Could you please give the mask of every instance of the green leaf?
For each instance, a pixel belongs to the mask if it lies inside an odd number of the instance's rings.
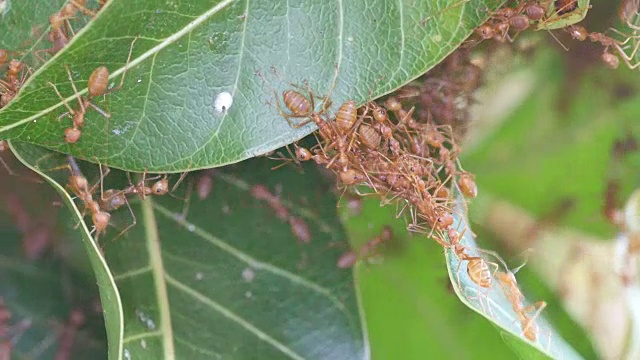
[[[5,35],[0,37],[0,49],[8,50],[26,54],[41,47],[42,43],[46,37],[46,33],[49,29],[49,16],[62,8],[66,1],[62,0],[43,1],[33,0],[16,1],[14,0],[5,0],[0,6],[0,34]]]
[[[99,239],[122,301],[123,329],[122,337],[110,338],[110,346],[119,346],[123,351],[109,354],[111,358],[128,357],[209,359],[215,357],[252,358],[256,353],[265,358],[365,358],[368,351],[358,313],[352,274],[336,267],[336,259],[348,246],[335,213],[336,198],[327,194],[328,186],[314,168],[306,168],[307,176],[297,176],[293,168],[270,171],[266,160],[251,160],[216,173],[212,193],[205,201],[188,194],[192,177],[184,181],[185,195],[178,190],[175,196],[187,196],[187,201],[169,196],[130,200],[137,224],[121,236],[117,235],[134,220],[125,207],[112,212],[111,223],[115,226],[106,237]],[[303,220],[308,225],[311,235],[310,243],[299,243],[287,222],[278,218],[267,204],[252,197],[250,190],[254,184],[264,184],[272,191],[282,187],[281,199],[289,214]],[[124,177],[115,169],[105,179],[104,187],[112,187]],[[38,158],[29,145],[16,150],[33,164]],[[67,181],[68,171],[62,170],[47,173],[61,183]],[[43,170],[53,158],[36,161]],[[101,290],[117,291],[113,285],[101,286]],[[118,319],[107,314],[106,320],[116,323]]]
[[[541,314],[534,319],[538,329],[535,342],[530,341],[524,337],[522,329],[523,325],[518,319],[509,300],[495,278],[489,289],[479,288],[468,276],[466,267],[468,262],[461,262],[451,248],[445,251],[450,279],[456,293],[463,303],[498,326],[505,341],[518,353],[521,358],[530,359],[536,359],[548,357],[566,359],[578,359],[582,358],[575,350],[563,340]],[[466,231],[460,243],[467,249],[466,253],[472,256],[485,256],[484,250],[479,251],[471,231]],[[460,229],[469,229],[466,215],[457,215],[454,227]],[[466,205],[461,205],[459,198],[455,211],[459,214],[466,214]],[[526,298],[522,304],[523,307],[535,302]]]
[[[579,0],[575,1],[564,2],[550,1],[546,1],[547,10],[545,19],[539,22],[535,27],[539,30],[551,30],[564,28],[568,26],[576,24],[580,22],[586,17],[587,13],[591,6],[590,0]],[[575,9],[570,9],[571,6],[575,6]]]
[[[95,274],[95,280],[100,291],[100,297],[104,315],[110,359],[119,359],[118,354],[122,354],[123,318],[121,300],[113,278],[97,244],[93,240],[86,225],[81,219],[80,212],[71,198],[62,185],[49,175],[60,175],[60,171],[56,174],[49,174],[39,171],[29,164],[28,159],[34,160],[46,156],[51,156],[50,152],[31,146],[23,146],[11,144],[11,150],[22,163],[42,176],[46,181],[50,183],[61,196],[63,201],[69,208],[73,216],[80,226],[78,231],[81,236],[84,245]],[[58,176],[57,180],[64,179],[64,176]],[[48,161],[42,164],[49,164]]]
[[[377,359],[482,359],[486,358],[507,359],[513,357],[513,353],[503,342],[499,333],[484,319],[469,312],[448,287],[449,281],[442,249],[436,242],[421,236],[409,237],[404,220],[394,218],[394,209],[387,207],[381,208],[378,200],[369,198],[362,201],[362,214],[354,216],[346,210],[342,210],[342,217],[354,249],[358,248],[379,234],[383,225],[390,225],[393,230],[393,240],[378,249],[379,256],[357,264],[355,269],[357,286],[359,291],[371,347],[372,358]]]
[[[95,283],[73,269],[61,258],[46,258],[34,261],[27,260],[22,253],[22,235],[15,229],[3,224],[0,230],[0,297],[11,313],[10,332],[5,339],[10,338],[12,342],[12,359],[53,359],[60,345],[58,337],[68,320],[72,309],[80,310],[85,316],[83,325],[74,336],[71,351],[78,358],[101,358],[106,351],[106,340],[104,332],[104,324],[99,314],[93,312],[92,306],[94,298],[98,296],[98,290]]]
[[[424,73],[457,47],[488,15],[500,2],[496,0],[404,1],[328,2],[319,0],[296,3],[256,3],[248,1],[192,1],[188,3],[112,0],[95,19],[76,35],[67,47],[32,76],[17,98],[0,112],[0,137],[25,141],[125,170],[178,172],[184,170],[220,166],[265,153],[309,134],[316,127],[311,125],[295,130],[278,114],[275,94],[307,80],[319,103],[323,93],[330,96],[335,107],[349,98],[361,103],[389,92]],[[69,117],[58,118],[67,111],[48,83],[55,84],[71,106],[77,107],[64,65],[68,65],[75,83],[84,95],[90,73],[101,64],[109,67],[111,86],[117,86],[124,72],[129,48],[137,35],[123,88],[93,102],[111,113],[109,120],[92,110],[88,111],[81,140],[71,146],[63,142],[63,130],[72,125]],[[214,110],[214,101],[223,92],[231,93],[233,102],[227,111]]]

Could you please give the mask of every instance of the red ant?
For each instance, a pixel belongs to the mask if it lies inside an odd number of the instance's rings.
[[[636,39],[640,38],[640,35],[626,35],[621,33],[614,29],[612,30],[626,37],[625,41],[621,41],[613,38],[602,33],[594,32],[589,33],[584,26],[578,25],[573,25],[566,28],[574,40],[583,41],[588,39],[592,42],[601,44],[604,48],[601,57],[603,62],[610,68],[615,69],[619,66],[619,57],[623,60],[628,67],[632,70],[639,66],[640,66],[640,62],[633,64],[631,62],[640,47],[640,41],[636,41],[636,44],[631,51],[631,55],[627,55],[623,47],[632,39]],[[614,48],[619,56],[617,56],[609,52],[610,48]]]
[[[0,108],[6,106],[17,94],[20,88],[32,70],[28,69],[24,72],[24,64],[16,59],[13,59],[9,62],[7,71],[4,79],[0,79]]]
[[[117,87],[111,89],[107,89],[109,77],[109,73],[107,68],[103,66],[96,68],[89,77],[87,92],[90,94],[86,97],[80,96],[72,77],[69,67],[65,65],[68,77],[74,92],[74,94],[80,108],[75,110],[68,105],[66,100],[60,93],[55,85],[49,82],[60,99],[69,112],[62,115],[71,114],[73,121],[73,126],[64,130],[64,135],[66,143],[76,143],[81,137],[81,129],[84,125],[84,117],[89,105],[107,119],[110,115],[91,102],[95,98],[113,92],[117,91],[123,86],[126,74],[132,53],[133,47],[138,37],[136,37],[131,43],[126,65],[120,83]]]
[[[289,217],[289,212],[287,208],[281,202],[279,197],[271,193],[265,185],[260,184],[256,184],[251,188],[250,193],[255,199],[260,200],[266,201],[272,209],[278,218],[282,220],[287,220]]]
[[[200,200],[205,200],[210,194],[212,190],[213,184],[213,175],[216,170],[210,169],[211,170],[206,170],[202,173],[201,173],[196,181],[196,194]]]
[[[351,250],[341,255],[336,264],[338,268],[351,268],[359,260],[370,258],[374,256],[380,245],[387,242],[393,238],[393,232],[390,226],[385,225],[379,234],[364,244],[356,251]]]
[[[79,198],[84,204],[83,217],[87,211],[91,213],[92,221],[97,240],[102,233],[106,233],[106,229],[109,223],[111,216],[111,214],[101,209],[99,202],[94,200],[92,193],[96,190],[98,183],[102,183],[103,179],[106,174],[101,174],[101,177],[96,184],[90,187],[87,179],[83,176],[79,167],[74,158],[68,155],[68,164],[63,165],[49,170],[50,171],[62,169],[67,169],[70,173],[69,182],[68,180],[67,188]]]

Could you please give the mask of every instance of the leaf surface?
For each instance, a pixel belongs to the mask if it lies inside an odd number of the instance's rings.
[[[318,109],[324,94],[331,97],[334,112],[338,105],[348,99],[362,103],[387,93],[424,73],[457,47],[499,2],[493,0],[409,1],[391,2],[379,0],[352,2],[303,1],[293,2],[212,1],[208,0],[174,2],[111,0],[97,17],[76,35],[66,48],[33,75],[15,100],[0,111],[0,137],[25,141],[125,170],[179,172],[183,170],[217,167],[268,152],[302,137],[315,129],[312,123],[294,131],[278,113],[276,95],[298,83],[306,94],[304,82],[308,82]],[[79,109],[64,65],[69,66],[73,80],[82,96],[86,95],[88,77],[97,66],[106,65],[110,71],[110,86],[117,86],[124,72],[130,46],[137,36],[122,89],[92,102],[112,115],[108,119],[88,109],[80,141],[71,146],[63,141],[64,129],[71,126],[71,119],[63,114],[68,111],[48,83],[55,84],[72,109]],[[215,106],[216,100],[226,92],[233,102]]]
[[[366,359],[368,352],[357,307],[352,275],[337,268],[334,263],[347,244],[335,213],[335,197],[328,195],[328,185],[313,168],[304,169],[308,174],[299,177],[293,168],[270,171],[268,161],[256,159],[216,172],[212,193],[203,201],[189,190],[195,178],[187,178],[173,195],[190,200],[170,197],[129,198],[137,224],[120,236],[118,234],[134,221],[126,207],[113,211],[108,235],[100,240],[122,304],[123,319],[119,325],[124,329],[120,338],[110,338],[110,345],[119,344],[122,352],[109,354],[111,358],[184,358],[197,359],[253,357],[257,353],[266,358],[325,359],[341,357]],[[280,198],[287,211],[286,220],[279,218],[267,203],[252,196],[251,188],[261,183],[274,193],[281,189]],[[292,216],[309,226],[310,242],[302,241],[292,233],[291,223]],[[104,179],[105,188],[123,188],[124,174],[114,170]],[[61,184],[67,180],[68,172],[64,169],[49,172]],[[57,159],[48,157],[37,162],[41,168]],[[82,171],[91,179],[95,178],[90,168],[85,166]],[[108,324],[119,320],[107,313]],[[115,287],[105,289],[103,284],[100,290],[116,292]],[[34,164],[38,157],[34,154],[29,160]],[[172,186],[178,176],[169,179]]]

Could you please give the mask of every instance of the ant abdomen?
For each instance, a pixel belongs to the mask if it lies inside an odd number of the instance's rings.
[[[287,90],[282,93],[283,100],[286,107],[291,110],[293,114],[300,116],[310,116],[312,109],[309,100],[305,96],[300,93],[296,91],[291,90]]]

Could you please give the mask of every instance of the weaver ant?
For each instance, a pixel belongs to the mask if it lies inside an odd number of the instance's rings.
[[[108,69],[104,66],[99,67],[94,70],[89,78],[87,90],[89,95],[85,97],[80,96],[72,77],[69,67],[65,63],[65,68],[75,96],[80,109],[72,109],[53,83],[49,82],[49,84],[54,90],[69,112],[62,115],[72,114],[73,126],[64,130],[64,135],[66,143],[75,143],[80,139],[82,132],[81,130],[84,124],[85,113],[90,106],[106,118],[112,116],[91,102],[94,98],[105,95],[109,93],[117,91],[123,86],[132,53],[133,47],[138,37],[136,37],[131,43],[125,69],[119,85],[111,89],[107,89],[109,77]]]
[[[341,255],[337,261],[336,266],[339,268],[351,268],[357,261],[369,258],[375,255],[375,252],[381,244],[385,243],[393,239],[393,232],[390,226],[385,225],[378,235],[361,246],[357,251],[351,250]]]
[[[20,88],[25,81],[32,70],[30,69],[24,70],[24,64],[18,60],[13,59],[9,62],[7,71],[4,79],[0,79],[0,108],[6,106],[17,94]]]

